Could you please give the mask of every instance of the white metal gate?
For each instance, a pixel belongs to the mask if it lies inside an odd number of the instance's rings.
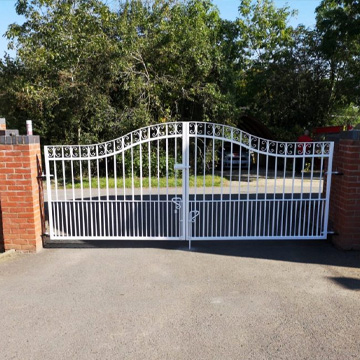
[[[45,146],[45,152],[50,238],[59,240],[132,239],[187,240],[211,240],[272,239],[326,239],[327,232],[333,149],[333,142],[287,143],[258,138],[235,128],[224,125],[200,122],[176,122],[149,126],[108,142],[94,145]]]

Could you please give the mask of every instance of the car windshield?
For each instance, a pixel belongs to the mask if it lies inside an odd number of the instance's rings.
[[[243,155],[248,153],[248,149],[245,148],[235,144],[234,143],[231,149],[231,144],[227,143],[229,144],[224,145],[224,153],[227,154],[231,153],[231,151],[234,155],[236,154],[239,156],[241,152],[242,157]]]

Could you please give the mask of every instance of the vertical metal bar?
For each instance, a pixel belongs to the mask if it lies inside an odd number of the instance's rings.
[[[321,146],[321,160],[320,173],[319,180],[318,199],[317,220],[317,229],[316,227],[317,232],[317,236],[321,235],[320,222],[320,208],[322,201],[321,202],[322,198],[321,196],[322,194],[322,184],[323,180],[322,177],[324,161],[324,148],[322,144]]]
[[[46,174],[47,192],[49,217],[50,237],[50,238],[54,237],[53,221],[52,204],[52,195],[51,180],[50,165],[48,153],[49,149],[49,147],[45,146],[45,162]],[[56,155],[56,151],[54,147],[53,152],[54,160]],[[56,160],[55,160],[53,161],[55,167],[56,165]],[[57,179],[54,180],[57,181]]]
[[[116,145],[115,140],[113,144],[114,154],[113,158],[114,174],[114,199],[115,213],[116,221],[115,219],[116,227],[116,236],[119,237],[119,230],[120,222],[119,218],[118,201],[118,193],[117,174],[117,160],[116,149]]]
[[[126,202],[126,182],[125,163],[125,155],[124,157],[125,149],[125,140],[126,139],[122,138],[122,161],[123,189],[124,193],[123,198],[124,220],[123,225],[125,237],[127,237],[128,229],[127,219]]]
[[[98,236],[102,236],[103,234],[102,227],[101,208],[101,196],[100,183],[99,164],[99,152],[98,145],[96,145],[96,156],[97,172],[97,176],[98,194],[98,227],[99,231],[97,235]]]
[[[321,201],[321,210],[320,227],[321,231],[320,232],[320,237],[323,238],[324,238],[325,234],[324,228],[325,218],[325,209],[326,201],[327,200],[323,199]]]
[[[177,213],[178,211],[175,207],[175,216],[173,215],[171,216],[174,216],[174,232],[176,237],[180,237],[180,229],[178,234],[178,224],[180,228],[180,225],[178,222]],[[177,178],[178,174],[176,170],[174,170],[175,188],[175,195],[176,199],[178,197]],[[177,164],[177,138],[176,136],[174,140],[175,144],[174,155],[175,158],[174,163]],[[177,125],[175,125],[175,126],[177,130]]]
[[[231,221],[234,222],[232,218],[231,219],[232,209],[232,180],[233,162],[233,128],[231,128],[231,141],[230,150],[231,154],[230,163],[230,173],[229,177],[230,182],[229,187],[230,187],[229,196],[229,210],[228,229],[228,236],[231,236],[231,231],[230,233],[231,225]]]
[[[303,196],[304,177],[305,162],[305,158],[307,145],[305,142],[303,145],[302,170],[301,173],[301,185],[300,202],[300,206],[298,220],[299,218],[298,225],[298,233],[299,237],[301,233],[301,228],[302,220],[306,220],[304,219],[302,219],[302,214]]]
[[[76,238],[77,234],[76,217],[75,197],[76,199],[75,192],[74,180],[74,176],[73,161],[74,163],[73,156],[73,147],[70,147],[71,151],[70,153],[71,159],[70,157],[71,174],[72,194],[72,205],[73,215],[71,218],[71,228],[72,234],[70,235],[75,235]],[[74,224],[73,222],[74,219]]]
[[[83,183],[83,179],[82,164],[82,160],[79,161],[80,171],[80,180],[81,198],[81,205],[82,223],[82,231],[83,237],[85,234],[85,226],[84,207],[84,198]],[[81,148],[79,145],[79,155],[81,159]],[[80,223],[79,225],[79,232],[80,230]],[[80,211],[79,212],[80,214]]]
[[[104,235],[103,234],[102,228],[101,209],[101,200],[100,183],[99,164],[99,148],[97,144],[96,147],[96,168],[97,174],[98,192],[98,206],[99,204],[98,212],[98,220],[99,228],[98,226],[99,231],[98,234],[95,235],[100,236]]]
[[[293,236],[299,236],[298,232],[297,231],[297,225],[299,221],[298,217],[296,216],[297,214],[298,205],[300,208],[300,204],[301,200],[299,199],[294,199],[292,206],[292,207],[295,206],[294,212],[293,223]]]
[[[198,149],[198,139],[197,134],[195,134],[194,141],[195,152],[194,171],[194,198],[195,208],[197,205],[198,200],[197,191],[197,167]],[[197,234],[197,222],[196,220],[193,226],[194,228],[194,232],[191,234]],[[194,127],[197,128],[197,127],[198,126]]]
[[[68,215],[68,207],[67,197],[66,178],[65,166],[64,153],[64,147],[61,148],[62,152],[62,160],[63,178],[64,195],[65,211],[65,223],[66,235],[68,235],[68,228],[69,224]]]
[[[157,141],[157,206],[158,212],[157,210],[158,224],[158,236],[161,236],[161,217],[162,217],[160,205],[160,149],[159,138]]]
[[[141,224],[141,232],[139,227],[139,232],[140,230],[139,236],[143,237],[144,235],[143,226],[144,222],[143,215],[144,217],[143,206],[143,202],[144,204],[143,197],[143,173],[142,150],[142,144],[141,142],[139,146],[139,150],[140,162],[139,160],[140,168],[140,174],[139,172],[140,178],[140,221],[139,225]]]
[[[224,206],[223,199],[223,186],[224,166],[224,126],[222,126],[222,131],[221,150],[221,183],[220,187],[221,185],[220,210],[220,220],[219,218],[220,224],[220,235],[222,238],[223,234],[223,226],[222,228],[223,222],[223,204]]]
[[[325,215],[325,219],[323,231],[324,232],[323,237],[326,238],[327,236],[328,226],[329,208],[330,198],[331,180],[333,156],[334,147],[334,143],[332,141],[329,145],[328,163],[327,170],[327,177],[326,192]],[[323,153],[324,151],[325,153],[325,147],[324,149]]]
[[[213,130],[212,135],[213,146],[212,153],[212,193],[211,197],[212,201],[212,215],[211,220],[212,218],[212,223],[215,222],[214,226],[212,226],[212,231],[211,236],[216,236],[217,234],[217,228],[218,220],[216,215],[215,217],[214,208],[214,187],[215,167],[215,143],[216,145],[215,136],[215,125],[212,125]],[[217,213],[217,206],[215,203],[215,210]],[[215,229],[215,233],[214,235],[214,231]]]
[[[109,236],[115,237],[115,225],[116,220],[114,214],[115,214],[114,203],[115,203],[111,198],[111,196],[109,196],[109,200],[108,201],[110,209],[110,213],[108,215],[111,213],[111,233],[110,230],[110,226],[109,229]],[[106,159],[109,163],[110,169],[111,167],[111,158],[110,156]],[[110,187],[110,179],[108,182]],[[115,151],[115,148],[113,148],[113,151]],[[110,193],[110,189],[109,188],[109,191]],[[114,142],[113,145],[114,147]]]
[[[90,226],[91,236],[94,236],[94,225],[93,213],[95,210],[95,206],[93,202],[92,195],[92,186],[91,169],[90,150],[90,148],[88,148],[88,168],[89,186],[89,197],[90,215],[90,221],[91,225]]]
[[[104,158],[105,164],[106,184],[106,207],[107,211],[106,209],[107,227],[107,232],[106,232],[103,234],[109,236],[110,232],[110,219],[109,198],[109,187],[108,168],[108,157],[105,156]],[[107,148],[105,145],[105,149],[104,151],[106,156],[106,152]],[[112,221],[113,223],[113,218]],[[105,218],[104,219],[105,221]]]
[[[168,144],[168,135],[169,137],[168,130],[168,125],[166,125],[166,231],[164,232],[164,236],[169,237],[169,206],[168,208],[169,200],[169,163]]]
[[[294,194],[295,175],[296,159],[297,146],[295,143],[294,148],[293,166],[292,175],[292,186],[291,197],[291,201],[290,226],[290,235],[292,235],[293,227],[293,212]]]
[[[312,195],[312,187],[313,181],[314,165],[315,147],[313,144],[312,149],[311,168],[310,180],[309,197],[308,207],[307,224],[307,236],[310,236],[310,223],[311,213]],[[305,234],[305,229],[303,229],[303,233]],[[305,226],[305,221],[304,224]]]
[[[260,234],[261,214],[261,210],[260,213],[260,219],[258,224],[258,205],[259,199],[258,201],[259,187],[259,162],[260,153],[259,155],[260,145],[260,140],[258,137],[257,144],[257,171],[256,182],[255,209],[255,217],[254,230],[254,234],[255,236],[259,236]],[[259,234],[258,232],[259,230]]]
[[[254,202],[256,201],[250,201],[250,217],[251,221],[250,222],[250,226],[249,230],[250,232],[249,236],[250,236],[254,237],[255,235],[255,228],[254,230],[253,225],[254,223],[252,217],[253,219],[253,212]]]
[[[243,200],[241,203],[242,212],[241,210],[241,237],[243,237],[244,221],[245,214],[244,211],[245,207],[245,203]],[[240,232],[239,233],[240,235]]]
[[[273,204],[272,225],[272,236],[275,236],[275,213],[277,213],[276,218],[277,216],[277,220],[276,225],[278,230],[278,223],[279,207],[279,203],[278,203],[276,198],[277,190],[277,177],[278,157],[278,143],[276,143],[275,152],[275,162],[274,185],[274,189]],[[276,235],[278,235],[278,231],[276,231]],[[276,206],[276,210],[275,208]]]
[[[249,219],[249,206],[250,198],[249,200],[250,184],[250,166],[248,166],[247,183],[247,199],[246,201],[247,205],[246,216],[247,218],[245,222],[246,229],[245,236],[248,236],[248,230],[252,229],[251,228],[252,221],[249,220],[251,220],[251,216]],[[249,165],[251,161],[251,150],[250,152],[252,141],[252,137],[250,134],[248,138],[249,143],[248,156],[248,161]],[[250,228],[249,226],[250,223]]]
[[[211,236],[210,233],[210,228],[212,221],[210,221],[210,200],[207,200],[206,203],[206,223],[207,223],[206,228],[206,235],[207,237]],[[207,139],[206,133],[207,135],[207,125],[204,125],[204,139]],[[210,161],[211,161],[210,159],[209,163],[210,165]],[[210,158],[211,160],[211,155]],[[211,152],[211,149],[210,150]]]
[[[285,201],[284,203],[285,197],[286,179],[286,172],[287,158],[287,154],[288,148],[287,150],[287,145],[285,145],[284,154],[285,152],[284,161],[284,169],[283,182],[282,201],[281,220],[281,233],[280,235],[282,238],[283,234],[283,228],[285,231],[284,224],[284,213]],[[286,230],[284,234],[286,237]]]
[[[133,145],[132,147],[133,141],[133,133],[131,133],[131,150],[130,148],[131,156],[131,192],[132,196],[131,207],[132,229],[132,236],[136,236],[136,224],[135,207],[134,209],[135,203],[134,205],[135,200],[135,196],[134,177],[134,162]]]
[[[270,208],[269,210],[269,214],[267,214],[267,208],[268,202],[267,198],[268,198],[267,194],[268,180],[268,170],[269,157],[270,143],[267,139],[266,146],[266,157],[265,176],[265,185],[264,204],[264,215],[263,224],[264,222],[263,231],[263,236],[270,236],[269,232],[270,218]],[[266,223],[267,225],[267,232],[266,229]]]
[[[59,203],[58,185],[57,168],[57,164],[56,160],[53,161],[54,167],[54,181],[55,191],[57,214],[56,213],[57,223],[57,230],[56,235],[54,231],[55,236],[59,236],[60,234],[60,230],[59,207],[62,205],[60,204]],[[46,174],[50,173],[50,170],[46,169]],[[49,225],[50,223],[50,211],[49,213]],[[45,154],[48,150],[48,149],[47,147],[45,150]],[[49,206],[51,205],[49,200]],[[50,162],[49,165],[50,167]]]
[[[189,243],[189,250],[191,247],[191,239],[189,235],[189,122],[183,122],[183,127],[182,150],[182,156],[184,167],[182,180],[183,196],[184,201],[183,212],[183,236],[184,240],[188,239]]]
[[[241,130],[240,135],[239,155],[240,160],[238,178],[238,202],[237,200],[238,213],[237,230],[236,232],[237,236],[240,236],[240,213],[242,217],[242,212],[240,212],[241,201],[241,184],[242,164],[242,142],[243,144],[242,137],[242,132]],[[248,164],[248,167],[250,167],[250,161]]]
[[[151,140],[150,135],[151,137],[150,131],[150,127],[148,130],[148,136],[149,140],[148,145],[148,159],[149,179],[149,236],[152,236],[152,193],[151,174]]]
[[[205,208],[206,184],[205,180],[206,174],[206,145],[205,130],[204,128],[203,149],[204,156],[203,171],[203,205],[202,209],[203,213],[202,215],[203,223],[202,237],[205,237]]]

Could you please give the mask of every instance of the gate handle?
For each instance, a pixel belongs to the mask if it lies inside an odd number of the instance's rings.
[[[189,222],[194,223],[197,216],[198,217],[200,213],[200,211],[196,210],[192,210],[189,215],[190,215],[189,218]]]
[[[178,197],[175,197],[171,199],[172,203],[175,205],[175,209],[177,210],[181,209],[182,203],[182,198]]]

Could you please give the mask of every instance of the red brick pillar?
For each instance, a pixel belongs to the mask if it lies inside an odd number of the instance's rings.
[[[333,163],[333,170],[338,171],[341,175],[333,175],[332,180],[329,216],[329,221],[330,229],[336,233],[332,237],[334,244],[343,249],[360,249],[360,131],[355,131],[344,132],[339,135],[339,140],[335,143]]]
[[[37,168],[38,164],[37,161],[41,162],[40,141],[39,136],[19,136],[18,131],[12,130],[6,130],[5,124],[0,132],[0,196],[3,242],[5,250],[13,249],[26,252],[34,252],[38,251],[42,248],[41,219],[39,201],[39,191],[37,178],[38,172]]]

